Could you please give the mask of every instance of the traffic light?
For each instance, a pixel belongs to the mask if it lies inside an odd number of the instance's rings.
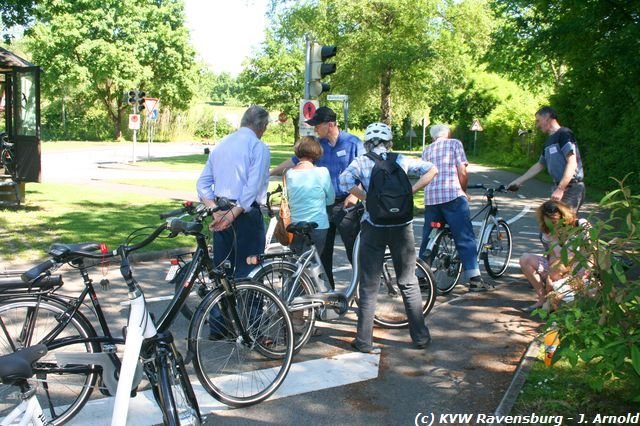
[[[137,103],[137,110],[138,112],[142,112],[145,108],[145,101],[144,96],[145,98],[145,92],[140,90],[138,90],[137,93],[137,99],[136,97]]]
[[[142,112],[145,108],[145,92],[140,90],[131,90],[126,93],[127,104],[128,103],[134,107],[134,113]]]
[[[322,45],[318,43],[311,43],[310,52],[310,56],[309,91],[309,95],[314,98],[319,96],[324,92],[328,92],[330,89],[330,85],[321,81],[325,76],[335,73],[336,69],[336,63],[324,63],[324,61],[336,55],[338,47],[330,45]]]

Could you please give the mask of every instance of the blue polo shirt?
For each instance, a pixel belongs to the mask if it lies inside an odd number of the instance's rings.
[[[365,153],[363,142],[356,136],[340,130],[335,146],[331,146],[328,139],[325,138],[318,140],[323,149],[323,155],[314,164],[319,167],[326,167],[329,171],[330,177],[337,201],[346,197],[348,193],[341,190],[339,186],[339,176],[349,165],[354,159]],[[294,164],[298,164],[299,160],[295,155],[291,159]]]

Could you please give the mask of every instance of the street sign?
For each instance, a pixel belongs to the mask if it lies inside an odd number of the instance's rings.
[[[153,111],[148,112],[148,120],[155,121],[157,120],[159,113],[158,114],[158,109],[151,110]]]
[[[479,131],[483,131],[483,129],[478,119],[474,119],[472,126],[471,125],[470,130],[475,132]]]
[[[299,134],[302,136],[314,136],[315,134],[314,126],[311,126],[305,122],[312,118],[315,114],[316,110],[319,106],[319,102],[316,100],[307,100],[304,99],[300,100],[299,127]]]
[[[280,123],[283,123],[287,121],[287,114],[283,112],[282,112],[278,115],[278,119]]]
[[[329,94],[331,95],[327,95],[327,100],[330,101],[343,101],[348,100],[348,95],[334,94]]]
[[[152,114],[150,113],[158,108],[159,100],[158,98],[149,98],[145,97],[144,99],[144,103],[147,114]]]
[[[138,114],[129,114],[129,129],[134,130],[139,130],[140,128],[140,115]]]
[[[304,120],[308,120],[312,118],[315,114],[316,110],[317,109],[319,105],[318,101],[314,100],[302,100],[301,105],[301,114],[304,118]]]

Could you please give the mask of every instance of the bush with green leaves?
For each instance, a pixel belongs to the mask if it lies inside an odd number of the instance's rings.
[[[547,318],[547,326],[557,325],[560,335],[561,343],[553,359],[565,358],[574,366],[580,361],[585,362],[592,372],[587,381],[592,389],[600,391],[613,382],[629,391],[629,397],[640,402],[640,281],[638,270],[640,251],[640,195],[633,195],[625,183],[628,176],[621,181],[615,180],[620,188],[610,192],[601,200],[600,205],[607,214],[607,218],[590,217],[591,226],[586,234],[576,229],[561,252],[562,261],[568,266],[570,253],[574,255],[572,262],[575,271],[581,268],[588,268],[591,277],[587,282],[573,279],[576,296],[573,302],[560,304],[557,310],[549,314],[541,313]]]

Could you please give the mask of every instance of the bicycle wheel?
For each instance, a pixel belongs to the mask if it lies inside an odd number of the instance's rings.
[[[439,234],[434,244],[433,249],[428,259],[435,281],[437,294],[446,294],[451,292],[459,282],[462,270],[462,264],[457,252],[452,234],[447,228]]]
[[[86,342],[88,338],[96,336],[93,328],[83,315],[76,312],[70,320],[65,313],[70,310],[60,302],[53,300],[39,300],[35,298],[17,298],[0,301],[0,354],[4,355],[42,342],[48,346],[48,354],[37,362],[34,367],[37,397],[46,419],[55,425],[66,423],[80,410],[89,398],[98,377],[98,373],[93,365],[81,365],[77,364],[57,365],[56,356],[64,352],[85,353],[99,352],[99,346]],[[4,416],[20,403],[10,386],[0,385],[0,418]],[[61,319],[69,319],[69,323],[63,328],[59,329]],[[76,343],[69,339],[75,339]]]
[[[399,289],[395,272],[390,254],[386,254],[384,260],[383,272],[378,293],[374,322],[379,325],[388,328],[399,328],[408,326],[408,321],[402,296]],[[416,275],[420,288],[423,303],[423,315],[426,317],[434,305],[436,296],[435,285],[433,275],[428,265],[420,259],[416,259]]]
[[[498,278],[504,274],[510,262],[512,251],[512,235],[509,227],[505,220],[500,219],[497,224],[492,224],[487,239],[482,248],[482,255],[484,262],[485,269],[492,278]]]
[[[292,324],[285,305],[273,291],[256,282],[244,281],[232,284],[233,296],[226,296],[221,288],[207,295],[196,312],[190,328],[189,337],[190,350],[193,355],[194,368],[203,387],[214,397],[221,402],[234,407],[248,406],[259,402],[269,397],[283,382],[289,370],[292,361],[294,341]],[[219,334],[211,335],[210,326],[214,326]]]
[[[164,425],[199,425],[203,422],[199,412],[197,400],[180,355],[174,349],[173,353],[170,351],[164,350],[157,356],[156,363],[158,386],[159,405],[163,414]]]
[[[297,283],[293,284],[297,268],[296,264],[288,262],[275,262],[263,266],[255,272],[251,272],[251,279],[274,291],[289,308],[292,300],[297,297],[316,293],[315,287],[304,273],[303,273]],[[294,354],[298,352],[309,339],[312,334],[316,317],[316,310],[312,308],[290,311],[291,320],[293,324],[294,340]]]

